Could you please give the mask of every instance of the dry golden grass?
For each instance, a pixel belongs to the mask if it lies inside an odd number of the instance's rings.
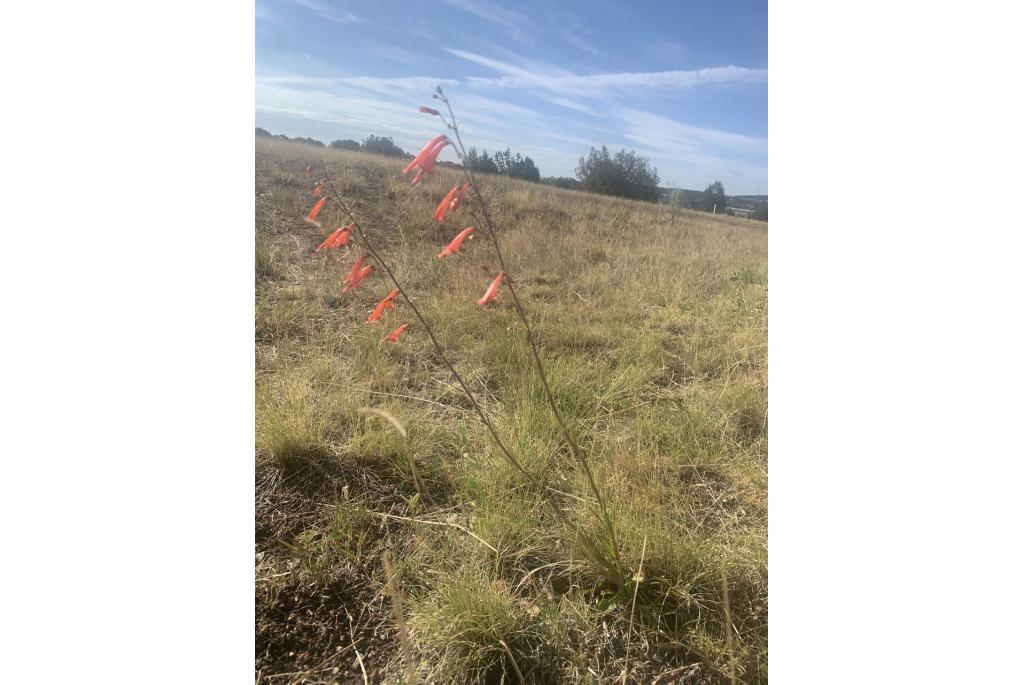
[[[629,633],[628,682],[718,682],[728,677],[731,645],[740,682],[764,682],[767,670],[767,229],[762,223],[580,193],[492,177],[482,179],[512,274],[536,329],[556,400],[578,436],[609,499],[628,576],[634,576],[643,557],[643,580],[612,593],[577,541],[579,529],[603,539],[592,496],[547,407],[519,324],[504,293],[487,310],[475,304],[498,270],[489,245],[482,237],[466,241],[459,256],[439,261],[434,255],[461,229],[474,223],[469,200],[441,225],[431,217],[438,201],[462,176],[446,168],[414,189],[394,159],[257,139],[256,230],[257,671],[268,683],[362,680],[357,651],[371,682],[403,682],[405,669],[380,558],[388,550],[405,607],[419,681],[429,682],[518,682],[517,668],[528,682],[621,682]],[[379,272],[343,298],[340,283],[355,254],[312,252],[342,217],[325,213],[323,230],[305,223],[313,182],[301,173],[323,154],[340,190],[423,312],[510,447],[579,527],[568,531],[546,508],[541,494],[504,461],[404,303],[387,312],[381,325],[365,325],[367,313],[391,288]],[[403,321],[414,324],[397,345],[380,345],[379,339]],[[362,407],[379,408],[405,426],[406,438]],[[727,639],[722,597],[723,577],[729,589],[733,639]]]

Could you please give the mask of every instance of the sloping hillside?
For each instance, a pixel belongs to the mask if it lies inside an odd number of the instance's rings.
[[[395,160],[259,138],[256,143],[256,669],[259,682],[404,682],[403,650],[381,554],[390,554],[418,681],[422,682],[575,682],[637,682],[727,682],[731,661],[744,682],[763,682],[767,667],[767,224],[602,197],[492,177],[483,179],[509,268],[533,323],[558,405],[588,456],[608,503],[627,583],[615,588],[580,541],[582,532],[607,543],[584,472],[572,458],[545,403],[526,340],[504,289],[487,308],[476,303],[499,270],[469,198],[441,224],[433,220],[434,207],[460,176],[448,168],[413,188]],[[313,252],[332,229],[348,223],[335,208],[324,209],[322,230],[306,222],[322,154],[332,178],[425,316],[502,437],[537,481],[527,480],[505,461],[405,303],[385,311],[379,324],[366,324],[368,313],[393,288],[379,270],[343,296],[341,282],[362,249]],[[481,227],[453,258],[435,256],[461,229]],[[402,322],[412,326],[395,344],[380,339]],[[572,526],[553,515],[548,501],[555,501]],[[724,582],[730,607],[727,630]]]

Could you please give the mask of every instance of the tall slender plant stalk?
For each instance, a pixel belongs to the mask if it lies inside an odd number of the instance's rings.
[[[538,348],[536,338],[523,305],[515,289],[514,278],[505,261],[489,209],[472,169],[467,162],[466,151],[451,104],[439,86],[434,96],[445,104],[449,113],[450,121],[441,116],[446,125],[455,135],[464,176],[470,185],[481,211],[485,226],[501,270],[505,272],[505,280],[512,298],[515,310],[524,326],[533,361],[541,381],[547,402],[574,457],[581,465],[585,473],[590,489],[598,503],[603,524],[612,544],[617,577],[621,585],[624,577],[614,524],[606,500],[597,484],[587,457],[579,446],[556,404]]]
[[[477,414],[508,462],[537,488],[558,519],[569,528],[573,527],[565,514],[537,476],[528,471],[505,444],[502,440],[473,393],[448,358],[443,347],[437,339],[432,328],[417,306],[398,280],[393,271],[372,243],[350,207],[342,198],[333,184],[329,167],[322,157],[320,161],[325,171],[325,182],[335,201],[348,217],[355,230],[355,234],[367,251],[385,272],[419,321],[445,365],[449,370],[473,406]],[[614,564],[611,564],[586,532],[580,531],[583,542],[599,564],[612,574],[619,588],[623,587],[621,567],[616,546]]]

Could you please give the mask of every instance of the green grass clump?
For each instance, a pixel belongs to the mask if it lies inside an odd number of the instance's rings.
[[[257,452],[267,456],[283,467],[292,468],[328,457],[329,452],[327,441],[327,422],[322,407],[307,380],[298,375],[284,376],[276,382],[259,389],[257,395],[257,427],[256,438]]]
[[[505,581],[489,579],[483,571],[467,570],[438,587],[415,606],[411,624],[413,632],[422,650],[431,656],[436,672],[444,675],[444,682],[500,682],[502,674],[515,672],[510,660],[514,658],[520,670],[533,672],[536,667],[536,651],[543,638],[531,614],[529,604],[514,596]]]

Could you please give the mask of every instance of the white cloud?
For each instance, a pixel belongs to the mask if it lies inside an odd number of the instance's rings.
[[[569,94],[587,97],[606,98],[611,90],[644,89],[683,89],[709,85],[756,83],[767,83],[768,70],[742,67],[732,65],[691,70],[678,70],[655,72],[632,72],[579,75],[566,70],[545,65],[516,65],[459,49],[445,48],[448,52],[461,58],[491,69],[504,75],[496,78],[472,77],[473,83],[506,88],[539,88],[564,95]]]
[[[510,38],[532,48],[536,42],[536,27],[533,21],[525,15],[484,0],[442,0],[448,5],[473,15],[487,22],[501,27]]]
[[[623,123],[625,137],[633,142],[653,148],[660,148],[681,155],[695,154],[709,149],[726,150],[753,155],[767,155],[768,139],[712,129],[691,126],[660,115],[625,107],[613,107],[610,113]]]
[[[349,11],[335,7],[324,0],[292,0],[290,1],[301,6],[311,11],[321,17],[330,21],[342,24],[352,24],[360,21],[359,17]]]
[[[590,42],[580,35],[570,30],[565,29],[558,32],[559,37],[575,47],[593,56],[606,58],[607,54],[599,49]]]
[[[631,96],[639,89],[651,90],[764,80],[767,72],[737,67],[723,67],[688,71],[579,75],[553,65],[517,59],[514,63],[451,48],[450,53],[497,72],[498,78],[469,77],[459,80],[420,76],[385,78],[358,76],[315,77],[287,74],[257,76],[257,119],[287,126],[288,119],[308,122],[295,128],[315,131],[327,142],[336,138],[363,138],[370,134],[391,136],[398,145],[413,152],[439,131],[439,121],[417,112],[417,106],[430,103],[430,93],[441,84],[453,101],[466,144],[491,151],[508,147],[532,157],[544,175],[573,175],[578,158],[592,146],[606,145],[613,151],[625,146],[633,148],[657,165],[663,184],[700,189],[712,180],[721,179],[730,192],[738,194],[767,191],[767,138],[689,125],[668,116],[637,109]],[[561,112],[531,108],[523,95],[566,109]],[[502,79],[502,88],[494,87]]]

